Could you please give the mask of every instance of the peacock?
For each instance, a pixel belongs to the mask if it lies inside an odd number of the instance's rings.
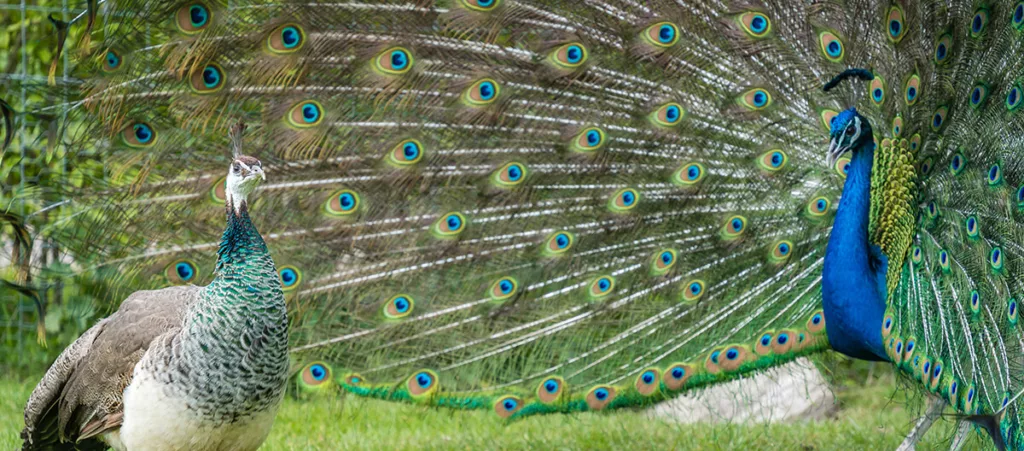
[[[113,296],[146,287],[209,282],[220,222],[215,218],[227,199],[225,132],[237,119],[252,124],[253,154],[276,174],[254,201],[289,311],[290,390],[298,394],[345,392],[360,396],[458,409],[485,409],[508,421],[532,415],[640,407],[829,349],[860,359],[890,362],[916,391],[988,432],[997,448],[1024,448],[1018,395],[1024,390],[1024,342],[1017,311],[1023,271],[1024,161],[1024,0],[819,0],[339,0],[335,2],[180,0],[91,0],[77,22],[55,21],[62,50],[71,56],[76,95],[70,103],[45,107],[69,112],[61,140],[69,150],[104,162],[61,209],[65,217],[48,232],[74,257],[81,275],[104,280]],[[238,346],[238,336],[218,335],[222,346]]]
[[[288,378],[288,322],[282,288],[272,258],[248,214],[248,197],[265,176],[260,160],[239,153],[243,126],[234,126],[235,153],[226,178],[227,225],[217,252],[216,278],[205,287],[190,285],[138,291],[127,297],[116,312],[90,328],[61,354],[32,393],[25,410],[24,449],[106,449],[105,444],[119,450],[132,449],[256,450],[268,435]]]

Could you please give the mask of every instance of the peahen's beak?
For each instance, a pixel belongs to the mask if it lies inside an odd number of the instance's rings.
[[[257,166],[252,169],[252,171],[260,176],[262,181],[266,181],[266,178],[265,173],[262,169],[262,168]]]

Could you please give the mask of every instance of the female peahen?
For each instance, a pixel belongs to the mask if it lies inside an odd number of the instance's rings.
[[[272,258],[248,214],[248,196],[265,177],[260,160],[239,153],[242,127],[234,128],[235,154],[226,178],[227,225],[217,252],[217,276],[205,288],[192,285],[134,292],[115,313],[89,329],[60,355],[31,395],[25,411],[24,449],[106,449],[99,440],[118,450],[254,450],[260,446],[268,434],[283,393],[288,371],[288,324],[283,293]]]
[[[101,135],[108,169],[98,186],[131,186],[131,196],[111,199],[106,189],[75,193],[81,207],[65,224],[91,233],[63,240],[88,269],[119,288],[153,285],[156,273],[177,284],[207,280],[207,269],[199,265],[216,247],[213,213],[224,200],[223,179],[218,179],[220,131],[237,116],[260,122],[261,158],[284,175],[259,200],[292,316],[291,353],[300,390],[337,386],[358,395],[450,407],[491,409],[501,417],[640,406],[831,347],[856,358],[891,361],[924,391],[989,429],[998,445],[1021,446],[1016,394],[1024,388],[1020,357],[1024,350],[1015,297],[1022,286],[1023,137],[1024,1],[901,1],[493,0],[335,2],[171,0],[110,0],[103,22],[90,2],[87,51],[74,69],[86,82],[67,137],[73,148],[92,149]],[[132,235],[141,231],[161,245],[149,248]]]

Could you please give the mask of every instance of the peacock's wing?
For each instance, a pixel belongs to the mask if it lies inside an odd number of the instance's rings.
[[[829,120],[853,98],[854,90],[820,91],[825,80],[849,66],[874,67],[883,87],[882,100],[863,95],[858,105],[878,124],[913,118],[929,99],[910,107],[899,101],[905,82],[930,78],[931,35],[940,14],[867,1],[844,4],[680,2],[455,0],[440,5],[401,1],[362,3],[139,1],[112,1],[92,53],[76,69],[86,77],[83,107],[74,109],[67,139],[87,153],[98,147],[106,169],[92,168],[58,232],[84,268],[118,288],[209,281],[221,225],[226,127],[240,117],[259,124],[257,154],[268,167],[270,181],[252,206],[289,296],[300,385],[308,388],[332,379],[330,361],[342,387],[361,395],[420,401],[457,408],[492,408],[502,416],[640,405],[827,348],[819,285],[824,249],[847,161],[823,168]],[[886,37],[895,10],[906,31]]]
[[[1024,190],[1016,188],[1022,181],[1021,152],[1024,148],[1021,75],[1024,64],[1024,1],[930,5],[926,12],[935,22],[924,29],[910,24],[912,31],[896,48],[912,45],[926,48],[929,58],[912,65],[910,74],[890,81],[898,84],[895,98],[888,100],[904,111],[901,122],[892,122],[894,136],[910,136],[909,149],[915,155],[920,179],[915,207],[918,219],[910,223],[911,216],[900,216],[900,228],[891,238],[911,246],[905,263],[889,270],[889,309],[881,327],[888,353],[898,366],[928,390],[944,398],[962,413],[994,416],[1003,437],[1011,442],[1019,441],[1020,412],[1015,397],[1023,389],[1021,360],[1024,344],[1017,322],[1017,299],[1022,287],[1021,213],[1024,209]],[[871,193],[879,203],[886,204],[899,189]]]

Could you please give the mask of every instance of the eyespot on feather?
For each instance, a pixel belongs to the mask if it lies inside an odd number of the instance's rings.
[[[359,210],[361,202],[361,198],[356,192],[349,189],[342,189],[331,194],[324,204],[324,210],[327,215],[337,217],[347,217],[356,214]]]
[[[699,300],[705,294],[705,283],[701,280],[696,279],[688,281],[684,284],[684,288],[681,295],[683,303],[693,303]]]
[[[400,142],[387,153],[387,161],[392,164],[398,167],[408,167],[417,163],[422,159],[424,151],[422,144],[417,139],[407,139]]]
[[[501,5],[502,0],[459,0],[459,4],[460,4],[467,9],[476,12],[489,12],[493,11]]]
[[[901,116],[896,116],[892,122],[892,134],[895,139],[901,136],[904,129],[904,124],[903,120]]]
[[[631,188],[625,188],[617,191],[612,195],[608,202],[608,207],[610,211],[617,213],[624,213],[633,209],[639,204],[641,197],[639,192]]]
[[[944,128],[947,114],[949,109],[948,106],[939,106],[934,112],[932,116],[931,126],[932,132],[940,133]]]
[[[682,363],[676,363],[671,365],[665,370],[664,375],[663,382],[667,389],[673,391],[677,391],[683,388],[687,380],[696,373],[696,369],[693,365]]]
[[[836,161],[834,169],[839,176],[845,179],[848,175],[851,159],[847,157],[842,157]]]
[[[615,284],[615,278],[609,275],[604,275],[596,278],[589,284],[588,293],[590,299],[595,300],[605,297],[613,292]]]
[[[587,48],[582,43],[576,42],[572,42],[560,46],[556,48],[549,53],[548,60],[556,67],[569,70],[576,69],[585,64],[589,56]]]
[[[502,277],[493,283],[488,291],[488,293],[492,301],[503,301],[515,296],[518,290],[518,284],[517,280],[511,277]]]
[[[400,294],[392,297],[385,302],[382,309],[384,316],[389,319],[400,319],[409,316],[414,310],[415,303],[412,297],[404,294]]]
[[[819,310],[811,315],[806,324],[806,329],[809,333],[813,334],[817,334],[821,332],[825,329],[826,325],[825,318],[823,311]]]
[[[1018,1],[1012,10],[1011,17],[1011,26],[1018,32],[1024,31],[1024,1]]]
[[[659,48],[667,48],[671,47],[677,43],[679,39],[679,30],[677,26],[670,22],[660,22],[648,26],[641,35],[645,42]]]
[[[649,115],[650,122],[659,127],[673,127],[679,124],[686,114],[685,109],[679,104],[675,102],[670,102],[660,106]]]
[[[987,27],[989,20],[989,10],[983,7],[975,10],[975,12],[969,26],[969,35],[973,38],[977,38],[981,36]]]
[[[921,82],[918,74],[914,74],[910,76],[905,84],[904,95],[905,103],[909,106],[915,105],[920,97]]]
[[[675,249],[663,249],[652,255],[651,271],[653,275],[658,276],[666,274],[675,266],[676,262],[677,253]]]
[[[650,396],[658,392],[661,378],[660,370],[656,368],[648,368],[643,370],[634,383],[636,389],[642,396]]]
[[[430,370],[421,370],[410,376],[406,383],[406,387],[411,397],[416,400],[424,400],[438,391],[440,384],[436,373]]]
[[[683,187],[693,187],[700,183],[706,176],[706,170],[702,164],[694,162],[690,162],[682,166],[677,170],[673,172],[672,181],[675,185]]]
[[[598,411],[603,409],[609,405],[615,398],[617,394],[614,387],[606,385],[600,385],[591,389],[586,396],[585,400],[590,410]]]
[[[150,147],[157,142],[157,134],[155,130],[146,123],[142,122],[135,122],[124,129],[121,134],[123,143],[132,148],[143,148]]]
[[[887,36],[890,41],[894,43],[899,43],[905,35],[906,29],[904,22],[904,14],[902,8],[895,5],[889,8],[886,18],[887,18]]]
[[[286,116],[287,123],[294,128],[303,129],[317,126],[322,122],[324,114],[323,106],[318,102],[311,100],[305,100],[297,103],[290,109]]]
[[[883,105],[886,97],[886,86],[883,78],[879,75],[875,73],[875,78],[868,83],[868,91],[869,97],[875,106],[879,106]]]
[[[772,96],[767,90],[760,88],[753,88],[740,95],[736,100],[739,105],[750,111],[759,111],[769,107],[772,103]]]
[[[942,65],[948,62],[953,49],[953,41],[952,34],[947,33],[939,37],[936,41],[934,55],[934,61],[936,65]]]
[[[226,75],[221,66],[215,63],[209,63],[200,71],[193,72],[190,77],[190,81],[189,85],[192,91],[197,94],[210,94],[218,91],[224,87],[226,80]]]
[[[497,101],[501,91],[501,87],[499,83],[493,79],[489,78],[485,78],[475,82],[463,92],[462,99],[465,104],[472,107],[480,107],[492,104]]]
[[[523,407],[524,403],[522,399],[511,395],[507,395],[496,400],[493,406],[494,412],[500,417],[504,419],[509,418],[517,412]]]
[[[386,75],[402,75],[409,72],[412,68],[414,64],[414,59],[411,53],[406,49],[402,47],[391,47],[378,54],[373,60],[373,67],[376,72]]]
[[[784,168],[788,162],[788,155],[780,149],[773,149],[761,154],[757,159],[758,166],[763,170],[770,173],[778,172]]]
[[[101,68],[105,72],[114,72],[120,69],[122,66],[123,61],[119,53],[113,50],[107,50],[104,55]]]
[[[758,11],[747,11],[736,16],[736,22],[747,35],[753,38],[764,38],[772,31],[772,25],[770,19],[766,14]]]
[[[921,147],[922,139],[921,135],[919,133],[915,133],[909,140],[909,147],[911,151],[916,153]]]
[[[1004,267],[1003,264],[1003,252],[1000,247],[996,246],[989,253],[989,264],[994,274],[995,273],[1001,273]]]
[[[226,177],[220,177],[211,187],[208,192],[208,198],[214,205],[223,206],[226,202]]]
[[[560,231],[549,235],[545,242],[544,249],[545,254],[552,256],[564,254],[570,250],[574,243],[574,235],[566,231]]]
[[[293,291],[299,287],[302,281],[303,276],[301,271],[297,267],[290,265],[279,267],[278,271],[279,279],[282,285],[282,290],[287,293]]]
[[[980,235],[980,231],[977,216],[971,215],[965,219],[964,223],[966,232],[969,238],[974,239],[978,239]]]
[[[465,217],[460,212],[450,212],[441,216],[434,224],[431,229],[435,236],[442,238],[452,238],[462,233],[465,229],[467,225]]]
[[[781,240],[772,244],[769,249],[769,261],[774,264],[779,265],[787,262],[793,250],[793,245],[792,241],[786,240]]]
[[[823,31],[818,34],[818,39],[821,50],[826,59],[834,63],[839,63],[843,61],[845,54],[845,47],[841,39],[834,33],[830,31]]]
[[[165,276],[170,283],[175,284],[189,284],[196,281],[199,271],[198,266],[190,260],[181,259],[173,262],[166,267],[164,271]]]
[[[213,20],[213,14],[205,4],[196,1],[195,3],[187,4],[179,8],[175,14],[175,22],[179,30],[184,33],[190,35],[198,33],[207,28]]]
[[[989,186],[997,186],[1001,184],[1003,179],[1002,174],[1001,165],[997,163],[990,166],[986,174],[986,179]]]
[[[819,218],[826,215],[830,209],[831,203],[828,199],[822,196],[819,196],[808,202],[805,210],[810,217],[815,218]]]
[[[570,149],[576,152],[586,153],[595,151],[601,148],[605,142],[605,133],[601,128],[595,127],[588,127],[580,132],[570,141]]]
[[[306,35],[303,27],[294,23],[289,23],[278,26],[269,33],[266,42],[266,47],[268,51],[274,54],[282,55],[294,53],[302,49],[306,40]]]
[[[561,401],[563,393],[566,393],[565,388],[565,382],[561,377],[553,376],[542,381],[539,385],[536,391],[538,399],[544,404],[552,404]]]
[[[500,188],[513,188],[523,183],[526,179],[528,173],[525,165],[518,162],[510,162],[505,164],[495,171],[491,176],[492,184]]]
[[[360,374],[356,373],[350,373],[345,375],[343,379],[345,384],[352,386],[358,386],[366,382],[366,379],[361,376]]]
[[[1024,89],[1019,82],[1013,85],[1008,92],[1005,103],[1005,105],[1008,111],[1013,112],[1018,110],[1024,102]]]
[[[720,236],[726,240],[734,240],[740,238],[745,232],[747,225],[747,221],[745,217],[740,215],[734,215],[726,220],[721,230]]]
[[[330,385],[332,381],[332,370],[329,365],[321,361],[317,361],[309,363],[300,370],[297,379],[297,384],[300,389],[306,392],[316,392]]]
[[[989,88],[987,84],[980,82],[976,82],[970,93],[969,104],[973,109],[978,109],[984,104],[988,97],[989,92]]]

